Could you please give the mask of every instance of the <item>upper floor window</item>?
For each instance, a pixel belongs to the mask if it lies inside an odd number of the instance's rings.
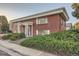
[[[45,18],[37,18],[36,20],[36,24],[44,24],[48,23],[48,21],[47,17],[43,17]]]

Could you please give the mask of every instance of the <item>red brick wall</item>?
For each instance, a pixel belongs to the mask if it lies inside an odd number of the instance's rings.
[[[55,14],[57,15],[44,16],[48,18],[48,24],[36,24],[36,19],[33,19],[29,21],[33,22],[33,35],[36,35],[36,30],[40,30],[47,29],[51,31],[49,32],[55,32],[64,31],[65,29],[64,24],[66,23],[59,14]],[[63,24],[61,26],[61,21],[63,21]]]
[[[66,23],[65,19],[60,16],[60,31],[62,31],[66,30]]]
[[[59,26],[60,22],[59,15],[50,15],[52,16],[48,16],[48,21],[49,21],[48,25],[50,30],[50,32],[59,32],[59,28],[60,24]]]
[[[65,27],[64,27],[66,23],[63,19],[59,14],[54,14],[56,15],[44,16],[48,18],[48,23],[46,24],[36,24],[36,19],[34,18],[35,19],[26,20],[29,21],[33,22],[33,35],[36,35],[36,30],[41,29],[39,30],[47,29],[51,31],[49,32],[57,32],[65,30]],[[15,30],[15,26],[12,27],[14,28],[13,31]],[[61,24],[61,21],[63,21],[63,24]],[[24,22],[25,22],[25,21],[24,20]]]

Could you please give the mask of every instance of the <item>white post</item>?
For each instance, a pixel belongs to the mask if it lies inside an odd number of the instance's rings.
[[[18,33],[20,33],[20,24],[18,22],[17,25]]]
[[[33,26],[32,24],[31,32],[31,36],[33,36]]]
[[[28,36],[28,24],[26,24],[25,27],[25,34],[27,38]]]
[[[31,33],[32,31],[31,36],[33,36],[33,25],[28,22],[26,22],[25,25],[25,33],[26,37],[29,37],[28,33],[29,35],[28,29],[29,31],[28,27],[29,28],[28,26],[29,24],[32,25],[31,31],[32,29]]]

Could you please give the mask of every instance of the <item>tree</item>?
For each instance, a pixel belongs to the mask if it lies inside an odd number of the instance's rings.
[[[78,9],[79,7],[79,3],[73,3],[72,6],[73,9]]]
[[[74,26],[75,29],[78,30],[79,30],[79,22],[77,22]]]
[[[6,33],[9,29],[9,26],[6,16],[0,16],[0,29],[1,31],[0,32]]]
[[[74,11],[73,10],[72,15],[78,19],[79,19],[79,3],[74,3],[73,2],[72,7]]]

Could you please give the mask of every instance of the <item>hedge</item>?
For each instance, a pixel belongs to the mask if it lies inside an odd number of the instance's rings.
[[[65,32],[52,33],[48,35],[38,36],[31,37],[27,38],[22,42],[21,43],[22,46],[33,48],[45,51],[53,53],[60,55],[79,55],[79,36],[78,38],[79,33],[70,31],[63,31]]]
[[[25,38],[25,34],[21,33],[12,33],[5,35],[1,38],[4,40],[15,40]]]

